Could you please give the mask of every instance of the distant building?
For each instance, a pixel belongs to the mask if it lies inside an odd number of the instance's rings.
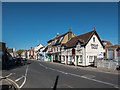
[[[49,57],[49,61],[51,62],[55,61],[56,62],[61,62],[61,46],[62,44],[67,42],[68,41],[72,38],[76,36],[71,32],[70,28],[68,32],[63,34],[59,36],[58,32],[57,35],[52,39],[47,42],[48,44],[48,46],[47,53],[46,53]]]
[[[47,58],[49,58],[47,54],[46,55],[48,47],[49,46],[45,46],[44,50],[42,51],[43,53],[43,61],[49,61],[49,59]]]
[[[23,57],[27,58],[27,50],[23,50],[22,54],[21,52],[21,57]]]
[[[32,47],[28,50],[27,51],[27,59],[34,59],[34,49]]]
[[[113,44],[109,41],[102,40],[104,46],[111,46]]]
[[[118,55],[117,49],[120,48],[120,45],[113,45],[109,46],[106,46],[105,49],[106,50],[105,52],[106,54],[105,53],[105,58],[111,60],[117,59]]]
[[[38,60],[39,58],[40,60],[40,53],[39,55],[40,49],[40,48],[44,47],[40,44],[38,45],[34,48],[34,59]]]

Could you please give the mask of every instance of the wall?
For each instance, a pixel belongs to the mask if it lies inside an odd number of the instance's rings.
[[[100,54],[105,52],[105,51],[99,40],[95,34],[94,34],[88,43],[85,48],[86,48],[85,52],[86,56],[85,55],[86,63],[84,64],[89,65],[92,63],[89,63],[89,56],[97,56],[97,54]],[[91,48],[91,44],[99,45],[98,46],[98,48],[97,49],[93,49]],[[95,37],[95,42],[93,42],[93,37]]]
[[[66,43],[68,40],[68,34],[66,35],[65,36],[62,41],[61,43]]]

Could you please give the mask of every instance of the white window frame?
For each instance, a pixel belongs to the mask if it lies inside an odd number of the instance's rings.
[[[82,63],[83,59],[82,61],[82,55],[80,55],[79,58],[79,63]]]
[[[89,56],[89,62],[92,63],[94,59],[94,56]]]

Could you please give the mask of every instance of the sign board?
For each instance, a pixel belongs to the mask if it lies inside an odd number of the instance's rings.
[[[97,58],[104,58],[103,54],[97,54]]]

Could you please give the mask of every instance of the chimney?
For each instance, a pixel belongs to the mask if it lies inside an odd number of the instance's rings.
[[[59,33],[57,33],[57,36],[59,36]]]
[[[69,29],[69,32],[71,32],[71,29]]]
[[[94,31],[96,31],[96,27],[94,27]]]

